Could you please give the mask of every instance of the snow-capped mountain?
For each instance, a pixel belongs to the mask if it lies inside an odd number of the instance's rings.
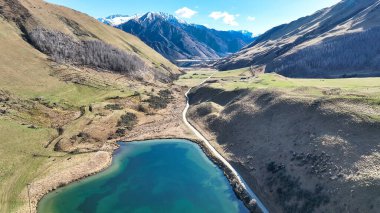
[[[133,16],[110,16],[99,21],[116,27],[124,31],[135,35],[139,38],[171,61],[175,62],[180,59],[215,59],[236,52],[253,41],[252,33],[245,31],[220,31],[208,28],[202,25],[191,24],[170,14],[149,12],[145,14]],[[113,24],[121,20],[127,20],[119,24]]]
[[[99,21],[112,26],[116,26],[124,23],[134,18],[136,18],[139,16],[137,15],[132,16],[124,15],[113,15],[103,18],[98,18],[98,22]]]
[[[156,18],[159,16],[165,20],[167,21],[176,22],[180,23],[187,24],[186,21],[185,21],[174,16],[166,13],[158,12],[157,13],[153,12],[151,12],[141,15],[137,15],[137,14],[132,16],[126,15],[113,15],[103,18],[98,18],[97,20],[106,24],[113,26],[117,26],[127,22],[132,19],[134,19],[136,20],[141,18],[144,17],[144,20],[152,20]]]

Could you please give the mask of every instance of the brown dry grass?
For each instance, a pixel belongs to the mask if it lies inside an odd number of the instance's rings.
[[[378,148],[380,123],[357,113],[357,108],[370,108],[372,113],[379,113],[379,109],[364,104],[338,100],[328,100],[305,97],[292,97],[283,92],[274,92],[270,90],[263,90],[252,92],[246,91],[236,92],[233,96],[230,92],[208,89],[195,92],[192,106],[189,112],[193,122],[203,129],[210,139],[224,148],[225,152],[230,154],[231,160],[258,194],[271,210],[276,212],[291,211],[301,211],[303,204],[310,212],[335,211],[375,212],[378,208],[380,181],[377,164],[379,160]],[[218,105],[212,110],[206,110],[208,102]],[[298,203],[297,209],[292,209],[290,205]],[[273,161],[271,170],[267,169]],[[207,115],[199,114],[209,111]],[[357,107],[352,108],[352,104]]]

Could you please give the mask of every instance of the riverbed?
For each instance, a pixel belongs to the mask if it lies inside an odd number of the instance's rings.
[[[174,212],[226,212],[230,213],[239,212],[249,212],[241,201],[237,198],[223,172],[215,164],[210,161],[197,144],[181,139],[164,139],[136,142],[120,143],[120,147],[115,153],[112,165],[103,172],[59,189],[45,196],[38,205],[38,213],[45,213],[51,212],[60,213],[95,212],[99,213],[108,212],[137,212],[141,213],[156,212],[163,212],[167,213]]]

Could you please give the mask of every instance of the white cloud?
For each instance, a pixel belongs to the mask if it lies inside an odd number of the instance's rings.
[[[196,13],[197,15],[197,11],[192,10],[186,7],[182,7],[184,8],[181,8],[176,11],[175,12],[176,15],[182,18],[187,18],[189,19],[192,18]]]
[[[256,20],[256,18],[251,16],[248,16],[247,19],[248,21],[252,22]]]
[[[230,14],[227,12],[214,11],[208,16],[216,20],[222,19],[225,24],[233,26],[237,26],[239,25],[235,19],[238,16]]]

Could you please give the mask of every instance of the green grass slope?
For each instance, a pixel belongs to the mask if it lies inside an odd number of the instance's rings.
[[[81,160],[81,155],[61,151],[57,152],[53,151],[58,136],[57,127],[65,128],[61,141],[69,141],[85,128],[89,131],[89,139],[96,142],[86,144],[92,148],[101,146],[116,129],[116,122],[125,111],[134,111],[126,107],[128,103],[134,103],[140,100],[133,96],[136,92],[152,91],[152,88],[167,88],[166,84],[156,81],[153,77],[153,73],[147,73],[140,79],[107,71],[98,71],[88,67],[77,67],[65,64],[58,64],[29,44],[26,32],[37,27],[41,27],[62,32],[71,36],[77,40],[97,39],[128,52],[132,52],[140,56],[154,72],[158,72],[161,76],[172,76],[179,73],[178,68],[134,36],[103,24],[84,14],[64,7],[54,5],[38,0],[5,0],[0,2],[0,157],[0,212],[22,212],[27,204],[26,186],[42,176],[47,176],[51,168],[58,170],[71,167],[67,159],[73,158]],[[116,101],[125,104],[122,110],[113,111],[104,110],[104,106]],[[87,112],[79,118],[82,106],[86,106]],[[89,113],[88,108],[91,104],[97,113]],[[91,153],[83,155],[87,159]]]

